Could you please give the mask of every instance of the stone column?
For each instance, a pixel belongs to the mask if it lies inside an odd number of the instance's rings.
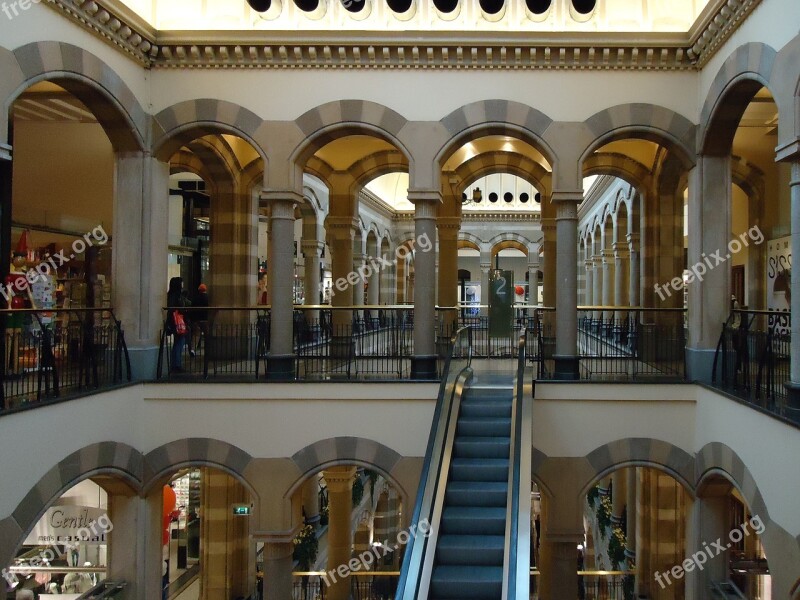
[[[623,522],[623,514],[627,499],[627,475],[624,469],[618,469],[612,473],[612,511],[611,522],[613,527],[621,527]]]
[[[726,256],[730,233],[731,183],[730,156],[713,156],[701,155],[689,176],[689,204],[688,208],[689,234],[688,262],[690,266],[701,263],[707,265],[706,258],[720,253],[722,257]],[[687,379],[710,382],[715,351],[722,327],[730,312],[730,266],[726,263],[715,265],[716,259],[707,258],[713,267],[708,268],[702,281],[695,279],[688,284],[689,326],[689,341],[687,351]],[[661,292],[656,291],[656,305],[660,304],[661,298],[683,293],[683,289],[675,290],[665,282],[656,282]]]
[[[626,518],[626,547],[625,551],[629,564],[636,564],[636,526],[637,502],[636,467],[625,468],[627,494],[626,507],[627,505]]]
[[[311,476],[306,482],[303,487],[303,508],[305,515],[305,523],[311,525],[316,529],[319,525],[320,519],[319,492],[320,492],[319,483],[319,474]]]
[[[460,228],[460,217],[440,217],[437,224],[439,239],[438,302],[439,306],[452,307],[458,305],[458,235]],[[445,341],[454,334],[457,326],[458,310],[439,311],[440,325],[439,330],[441,338]]]
[[[794,276],[791,281],[791,303],[790,307],[793,317],[791,323],[791,339],[790,354],[792,358],[790,362],[790,381],[786,383],[789,398],[787,402],[795,415],[800,411],[800,276]],[[791,206],[791,240],[792,256],[800,256],[800,156],[791,163],[791,194],[790,198]]]
[[[596,254],[592,256],[593,282],[593,291],[591,304],[594,306],[598,306],[602,304],[603,283],[603,275],[602,254]],[[596,310],[592,312],[592,319],[596,324],[602,317],[602,312]]]
[[[584,301],[585,305],[590,306],[594,303],[594,261],[590,258],[584,261],[584,264],[586,273],[585,280],[585,297]]]
[[[539,285],[538,281],[539,271],[539,264],[529,262],[528,267],[528,302],[530,306],[538,306],[538,299]],[[532,308],[528,310],[529,326],[532,326],[536,310]],[[529,255],[529,260],[536,259],[538,260],[538,251],[537,253]]]
[[[406,263],[406,259],[402,257],[398,257],[395,263],[395,303],[399,305],[406,303],[407,264]]]
[[[305,304],[314,305],[321,304],[322,301],[320,292],[321,266],[321,257],[324,247],[324,243],[316,240],[310,240],[308,241],[302,241],[301,247],[304,258],[304,284]],[[317,313],[319,311],[308,311]]]
[[[331,303],[334,307],[352,306],[354,302],[354,291],[353,286],[356,280],[353,271],[353,244],[358,221],[350,216],[337,216],[329,215],[325,222],[328,239],[328,245],[331,252],[331,264],[332,280]],[[333,336],[331,352],[336,356],[350,356],[350,345],[352,341],[352,310],[333,310],[332,315]]]
[[[293,582],[292,575],[294,546],[293,537],[282,534],[268,534],[257,537],[257,541],[262,541],[264,545],[263,553],[264,561],[263,579],[264,583],[264,600],[285,600],[293,597]]]
[[[354,305],[364,305],[365,301],[365,281],[363,277],[359,275],[356,279],[356,281],[353,287],[353,301]],[[352,270],[356,273],[363,273],[363,270],[367,256],[363,253],[354,253],[353,258]]]
[[[369,276],[367,280],[367,299],[369,305],[378,305],[380,302],[380,282],[381,278],[380,263],[375,256],[368,257],[369,265],[372,265],[372,269],[368,272]]]
[[[125,485],[117,482],[110,484],[108,491],[108,517],[114,528],[107,534],[108,550],[107,563],[108,567],[107,580],[127,581],[126,593],[129,598],[160,598],[163,563],[162,557],[163,501],[160,487],[158,487],[145,498],[133,495]]]
[[[3,259],[0,263],[0,282],[4,283],[9,271],[9,266],[11,254],[11,240],[12,184],[13,167],[11,159],[11,146],[0,142],[0,255]],[[8,355],[12,350],[6,350],[6,344],[5,333],[0,338],[0,360],[3,360],[3,364],[0,368],[0,378],[4,378],[5,373],[8,362]],[[6,408],[4,395],[0,389],[0,411]],[[6,320],[6,315],[0,315],[0,324],[5,332]],[[0,307],[7,308],[9,303],[4,300],[0,302]]]
[[[557,259],[556,263],[557,279],[556,301],[557,313],[556,328],[555,379],[579,379],[579,371],[577,345],[577,227],[578,223],[577,206],[583,198],[582,190],[577,191],[553,191],[553,202],[556,206],[557,246]]]
[[[543,273],[543,298],[544,306],[552,308],[556,306],[557,272],[556,256],[557,250],[557,228],[555,216],[555,208],[551,200],[542,196],[542,213],[543,217],[541,220],[543,236],[543,261],[542,265]]]
[[[267,377],[272,380],[290,380],[294,378],[293,321],[294,249],[294,235],[295,205],[302,201],[302,196],[292,191],[263,190],[260,199],[269,203],[271,209],[269,226],[270,252],[268,263],[268,285],[271,309],[270,316],[270,346],[267,362]]]
[[[570,536],[551,536],[546,533],[542,535],[539,554],[540,558],[540,600],[564,600],[578,597],[577,566],[577,545],[583,543],[583,537],[578,535]]]
[[[481,281],[481,289],[480,304],[485,306],[480,309],[480,316],[485,319],[488,318],[488,313],[489,293],[490,285],[489,280],[491,268],[491,260],[487,253],[482,252],[480,259]]]
[[[626,243],[615,242],[613,245],[614,249],[615,264],[614,275],[615,288],[614,297],[614,304],[619,307],[630,306],[629,265],[629,261],[630,255]],[[629,313],[626,311],[618,311],[613,314],[617,333],[617,339],[620,340],[620,335],[625,335],[625,331],[627,326],[627,320]]]
[[[412,360],[411,376],[415,379],[434,379],[437,375],[437,356],[435,344],[435,316],[436,248],[436,211],[442,199],[440,190],[408,190],[408,198],[415,206],[415,242],[414,277],[421,285],[414,287],[414,356]]]
[[[630,306],[640,306],[641,301],[639,276],[640,268],[639,234],[628,234],[627,237],[629,253],[629,300]]]
[[[324,471],[324,477],[327,484],[329,504],[328,544],[327,572],[335,571],[342,565],[347,565],[351,558],[353,542],[353,534],[351,526],[352,504],[352,490],[354,478],[356,471],[356,467],[333,467]],[[350,600],[350,577],[337,577],[335,582],[331,581],[327,596],[331,600]]]
[[[603,276],[602,285],[603,289],[602,294],[601,301],[604,306],[609,306],[614,304],[615,287],[615,272],[614,253],[611,248],[605,248],[602,253],[602,270]],[[603,312],[603,320],[607,326],[614,317],[613,311],[607,310]]]
[[[201,563],[200,584],[202,597],[207,600],[225,600],[251,595],[253,586],[248,574],[248,548],[249,518],[233,516],[231,507],[236,504],[249,504],[249,496],[241,483],[226,473],[215,469],[202,469],[201,496],[202,508],[200,512],[202,537],[201,544]]]
[[[114,189],[115,194],[112,263],[112,291],[115,316],[121,321],[131,359],[134,378],[150,379],[155,377],[159,339],[165,316],[162,310],[166,303],[168,238],[168,222],[164,217],[168,212],[169,178],[169,164],[157,160],[142,152],[118,152],[115,156]]]
[[[686,589],[688,593],[691,589],[695,593],[688,597],[705,598],[712,582],[727,581],[730,551],[725,546],[729,533],[730,483],[719,481],[707,486],[701,495],[696,498],[691,508],[689,523],[687,523],[687,541],[686,556],[701,552],[715,540],[722,540],[724,551],[715,550],[712,557],[706,556],[707,560],[702,571],[698,570],[691,574],[687,573]]]

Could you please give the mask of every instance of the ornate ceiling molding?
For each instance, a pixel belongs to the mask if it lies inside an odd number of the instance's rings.
[[[266,68],[289,69],[447,69],[480,70],[490,69],[637,70],[697,70],[707,62],[762,0],[713,0],[687,34],[649,34],[565,33],[560,34],[465,32],[446,33],[410,32],[395,33],[343,32],[203,32],[181,33],[156,31],[118,0],[48,0],[49,4],[133,58],[147,68]]]

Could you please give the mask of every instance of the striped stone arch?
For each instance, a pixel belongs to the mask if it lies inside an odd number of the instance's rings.
[[[368,135],[383,139],[403,153],[410,162],[411,154],[400,139],[400,133],[408,121],[401,115],[388,107],[370,101],[349,99],[330,102],[309,110],[294,121],[302,134],[303,141],[292,151],[290,158],[291,162],[302,166],[320,149],[332,141],[350,135]]]
[[[542,465],[544,465],[548,459],[548,456],[537,448],[533,447],[532,449],[531,462],[531,475],[533,480],[537,485],[540,491],[545,494],[546,497],[553,498],[553,493],[540,474]]]
[[[482,251],[487,244],[474,234],[464,231],[459,231],[458,236],[458,248],[473,248]]]
[[[334,173],[334,169],[330,164],[316,156],[311,156],[304,165],[303,172],[314,176],[327,184],[328,184],[330,176]]]
[[[197,99],[178,103],[159,112],[153,119],[153,155],[165,161],[181,147],[200,137],[217,134],[226,133],[240,137],[245,140],[255,149],[266,164],[267,158],[266,150],[257,142],[259,129],[263,126],[263,120],[250,110],[230,102],[214,99]]]
[[[709,89],[701,112],[697,140],[698,151],[705,154],[724,155],[729,153],[736,130],[743,113],[753,96],[763,87],[770,88],[770,82],[777,54],[773,48],[762,43],[750,42],[735,49],[722,65]]]
[[[187,438],[165,444],[147,453],[144,457],[143,493],[146,493],[158,485],[163,485],[177,470],[191,466],[204,466],[216,468],[233,476],[245,485],[253,496],[257,498],[253,487],[244,476],[245,471],[252,460],[248,453],[226,442],[209,438]]]
[[[507,136],[525,141],[542,153],[550,166],[554,165],[556,157],[555,153],[545,140],[545,133],[552,123],[552,119],[537,109],[521,103],[498,99],[492,99],[472,103],[458,108],[440,120],[450,137],[436,154],[436,163],[442,167],[455,151],[468,142],[491,135]]]
[[[228,148],[219,146],[211,143],[206,139],[195,139],[185,146],[205,167],[205,174],[209,177],[205,181],[214,192],[219,192],[221,188],[229,191],[233,189],[236,173],[238,166],[230,163],[235,160]]]
[[[589,155],[583,163],[583,177],[595,175],[610,175],[619,178],[636,187],[644,185],[652,174],[646,166],[632,158],[620,153],[596,152]]]
[[[487,175],[495,173],[509,173],[525,180],[538,189],[546,197],[550,195],[552,188],[552,172],[536,161],[519,153],[503,151],[494,151],[479,154],[458,166],[455,172],[461,181],[461,185],[466,191],[473,182]]]
[[[659,105],[640,103],[632,103],[610,107],[592,115],[584,123],[593,139],[582,154],[579,165],[585,163],[593,152],[606,144],[620,139],[639,138],[658,143],[675,151],[688,171],[695,163],[695,144],[696,126],[682,115]]]
[[[800,570],[800,536],[794,537],[770,517],[768,508],[752,474],[737,453],[725,444],[718,442],[713,442],[706,445],[696,454],[695,473],[698,495],[702,494],[702,487],[705,482],[715,477],[722,477],[736,487],[746,502],[752,515],[758,515],[765,527],[765,531],[760,537],[768,561],[774,560],[776,564],[774,584],[791,590],[788,595],[791,599],[799,591],[797,582],[792,588],[793,579]],[[778,567],[790,577],[778,577]],[[793,552],[786,552],[787,548],[791,548],[794,544]]]
[[[82,48],[63,42],[43,41],[24,45],[10,52],[0,47],[0,72],[4,73],[0,86],[0,98],[3,102],[0,118],[0,144],[7,140],[9,111],[14,101],[30,86],[41,81],[48,81],[58,84],[83,102],[95,116],[108,136],[114,149],[118,151],[143,151],[148,145],[149,118],[134,94],[117,73],[99,58]]]
[[[182,149],[172,156],[169,162],[171,175],[183,172],[189,172],[201,177],[204,181],[208,183],[210,190],[213,194],[215,184],[207,167],[203,162],[195,153]]]
[[[256,188],[259,190],[263,189],[264,183],[265,166],[260,158],[256,158],[243,167],[241,175],[241,179],[243,183],[243,188],[251,192]]]
[[[593,473],[581,486],[581,495],[586,494],[594,483],[620,468],[631,466],[653,467],[665,472],[675,478],[693,497],[695,488],[695,458],[684,450],[665,441],[648,438],[627,438],[614,441],[597,448],[585,456]]]
[[[117,478],[128,486],[133,493],[140,493],[143,488],[144,474],[144,461],[140,452],[124,443],[109,441],[89,445],[71,454],[52,467],[25,496],[11,515],[0,521],[0,564],[6,565],[10,564],[24,538],[28,534],[51,504],[65,492],[81,481],[95,476],[109,476]]]
[[[731,158],[732,182],[739,187],[752,199],[759,203],[763,202],[765,198],[765,185],[764,172],[755,165],[738,156],[734,155]]]
[[[404,154],[398,150],[392,149],[374,153],[363,158],[354,164],[348,171],[355,183],[355,188],[360,188],[364,186],[372,180],[385,174],[396,172],[408,172],[409,168],[408,160]]]
[[[390,448],[370,439],[355,437],[343,436],[318,441],[296,452],[291,458],[301,475],[294,482],[284,494],[284,498],[290,498],[305,481],[310,476],[328,467],[343,465],[356,465],[376,470],[388,480],[398,490],[405,501],[407,494],[394,474],[394,470],[402,458],[400,454]]]

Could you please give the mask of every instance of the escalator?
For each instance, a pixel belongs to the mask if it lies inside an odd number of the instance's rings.
[[[416,537],[405,555],[396,598],[402,600],[521,600],[528,598],[530,542],[530,453],[521,449],[530,447],[532,393],[524,384],[525,337],[520,338],[518,367],[510,373],[474,374],[471,364],[470,328],[462,328],[455,336],[441,385],[413,517],[413,523],[431,522],[429,537]]]

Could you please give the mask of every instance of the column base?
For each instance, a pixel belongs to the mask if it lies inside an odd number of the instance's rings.
[[[156,379],[156,371],[158,360],[158,354],[159,350],[158,346],[147,346],[145,347],[129,347],[128,352],[131,363],[131,372],[133,381],[152,381]],[[165,370],[166,372],[166,359],[165,361]]]
[[[579,380],[579,358],[575,356],[554,355],[554,379],[559,380]]]
[[[688,381],[696,381],[701,383],[712,384],[712,375],[715,350],[691,348],[686,347],[686,377]],[[718,378],[721,374],[721,365],[717,364],[717,371]]]
[[[293,381],[295,377],[295,355],[273,355],[269,354],[267,358],[266,378],[270,381]]]
[[[434,355],[435,356],[413,356],[411,359],[411,379],[418,380],[438,380],[439,378],[437,365],[438,363],[438,357]]]

